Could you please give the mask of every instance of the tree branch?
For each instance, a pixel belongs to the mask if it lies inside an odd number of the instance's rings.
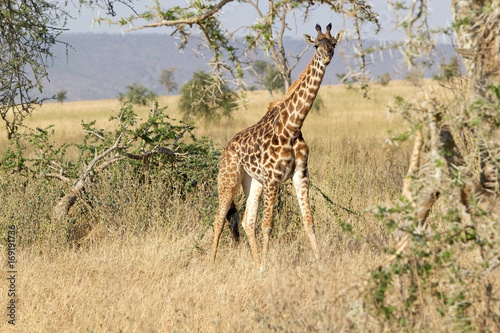
[[[61,220],[68,214],[69,210],[74,204],[84,189],[87,182],[87,178],[90,172],[95,168],[96,164],[109,154],[120,147],[119,145],[128,126],[125,126],[116,140],[113,145],[94,158],[87,166],[78,180],[77,179],[70,191],[58,202],[54,209],[54,218],[57,220]],[[116,157],[106,162],[98,168],[99,172],[112,163],[120,158]],[[49,174],[49,176],[63,180],[62,175],[58,176],[55,174]]]
[[[413,198],[410,187],[412,182],[413,178],[418,170],[420,163],[422,149],[423,143],[423,136],[421,130],[417,131],[413,149],[411,157],[407,174],[403,181],[402,194],[405,198],[411,202]]]
[[[83,130],[84,132],[95,136],[104,141],[105,140],[103,136],[100,134],[96,132],[87,130]]]
[[[182,19],[167,21],[169,20],[163,20],[159,22],[155,22],[138,27],[126,30],[129,31],[133,31],[142,29],[147,28],[154,28],[162,26],[166,26],[189,25],[196,24],[212,16],[219,11],[222,7],[228,3],[234,0],[222,0],[211,10],[206,13],[202,15],[187,19]]]
[[[88,175],[93,169],[97,163],[101,160],[106,156],[118,148],[119,148],[119,144],[128,126],[125,126],[113,145],[94,158],[88,165],[77,182],[81,181],[85,182]]]
[[[132,159],[137,160],[144,160],[156,154],[162,154],[177,157],[183,157],[188,155],[188,153],[177,153],[167,148],[163,147],[158,147],[152,150],[143,152],[140,154],[125,153],[125,156]]]
[[[45,177],[51,178],[55,178],[61,180],[63,182],[68,183],[72,180],[69,178],[64,176],[60,173],[47,173],[46,172]]]

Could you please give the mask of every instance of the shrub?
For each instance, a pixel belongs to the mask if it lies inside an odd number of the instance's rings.
[[[235,93],[231,91],[220,77],[212,74],[207,73],[202,70],[194,73],[192,79],[182,86],[180,91],[181,95],[179,107],[186,117],[190,116],[208,120],[217,120],[223,117],[230,117],[232,110],[236,108],[236,103],[237,97]]]
[[[153,101],[157,98],[157,94],[153,91],[140,84],[134,83],[126,87],[126,91],[123,95],[121,92],[118,96],[119,101],[124,102],[128,101],[134,104],[141,105],[147,105],[148,101]]]
[[[391,75],[388,73],[387,73],[377,76],[377,82],[382,86],[386,86],[390,83],[391,79]]]
[[[414,68],[408,72],[405,76],[404,79],[414,86],[418,86],[417,87],[421,85],[423,77],[423,73],[418,69],[416,68]]]
[[[94,121],[81,124],[86,135],[81,142],[59,144],[52,139],[53,125],[46,128],[38,128],[26,134],[19,134],[11,146],[0,158],[0,172],[12,175],[4,185],[10,186],[10,179],[38,179],[33,183],[34,189],[41,182],[48,184],[43,186],[52,189],[52,212],[42,214],[47,221],[55,220],[59,225],[67,224],[68,238],[75,239],[82,231],[71,226],[75,213],[87,226],[89,217],[85,217],[86,207],[104,206],[101,202],[93,202],[102,199],[102,194],[96,193],[104,182],[111,188],[120,189],[127,185],[120,183],[125,179],[131,187],[138,187],[153,183],[161,182],[162,196],[172,196],[180,200],[198,200],[199,196],[206,201],[214,200],[217,166],[220,154],[211,141],[205,138],[199,139],[192,134],[194,127],[193,123],[177,122],[165,114],[167,107],[159,107],[156,102],[145,121],[140,122],[131,104],[127,102],[110,121],[114,126],[108,131],[96,129]],[[123,210],[129,199],[125,198],[120,204]],[[110,209],[115,209],[114,204],[109,202]],[[18,221],[18,223],[28,223],[28,221]],[[25,240],[30,243],[31,236]]]

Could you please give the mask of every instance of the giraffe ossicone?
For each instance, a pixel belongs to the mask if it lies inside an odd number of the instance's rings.
[[[219,167],[218,181],[219,205],[214,224],[214,237],[211,260],[215,261],[219,240],[227,217],[234,237],[238,240],[238,214],[233,201],[241,184],[247,201],[242,224],[248,239],[254,261],[264,267],[268,251],[270,234],[274,226],[273,209],[279,186],[287,180],[292,179],[301,211],[304,228],[316,258],[319,258],[319,250],[309,200],[308,148],[302,135],[301,128],[312,106],[324,76],[326,68],[333,56],[335,47],[342,39],[344,35],[343,30],[332,37],[330,23],[326,28],[326,32],[322,33],[321,27],[316,24],[317,37],[315,38],[307,34],[302,35],[306,42],[314,46],[316,50],[310,63],[288,90],[284,97],[271,103],[267,112],[260,121],[235,135],[223,151]],[[264,205],[262,222],[263,240],[262,260],[259,258],[255,230],[260,200],[263,195]]]

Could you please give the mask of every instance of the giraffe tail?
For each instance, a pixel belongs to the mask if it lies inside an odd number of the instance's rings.
[[[237,209],[233,201],[229,210],[226,216],[227,219],[229,223],[229,225],[233,238],[236,242],[239,242],[239,225],[240,217]]]

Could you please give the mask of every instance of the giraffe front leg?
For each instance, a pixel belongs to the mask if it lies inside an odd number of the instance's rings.
[[[306,233],[308,237],[315,255],[316,259],[320,259],[319,250],[316,236],[315,231],[315,227],[311,212],[309,198],[309,178],[306,176],[300,175],[300,173],[296,173],[293,178],[293,181],[302,215],[304,228]],[[307,169],[305,173],[307,174]]]
[[[269,246],[269,241],[272,230],[274,227],[274,220],[273,211],[274,205],[278,190],[278,184],[266,184],[264,191],[264,208],[262,224],[263,238],[263,252],[261,267],[261,272],[264,271],[266,265]]]
[[[315,232],[315,227],[311,211],[309,199],[309,176],[307,166],[308,148],[304,143],[301,149],[297,149],[296,156],[296,165],[293,177],[292,178],[298,201],[302,216],[304,228],[312,247],[315,256],[317,260],[320,258],[319,249]]]

